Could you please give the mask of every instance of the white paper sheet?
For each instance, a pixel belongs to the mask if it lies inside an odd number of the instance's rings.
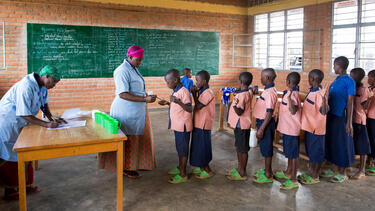
[[[66,121],[69,123],[65,124],[58,124],[60,125],[56,128],[48,128],[48,130],[64,129],[72,128],[77,127],[82,127],[86,125],[86,120],[82,120],[84,121]]]
[[[81,117],[80,111],[81,112],[80,108],[72,108],[74,109],[69,109],[65,111],[61,117],[61,118],[66,119],[72,119]]]

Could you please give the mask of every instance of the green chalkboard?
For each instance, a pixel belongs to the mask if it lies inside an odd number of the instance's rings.
[[[63,25],[39,24],[28,23],[27,26],[27,55],[28,73],[37,72],[46,64],[55,65],[61,72],[64,78],[96,78],[113,77],[113,72],[124,60],[128,47],[135,44],[145,48],[145,58],[142,65],[139,69],[143,76],[163,76],[168,69],[175,68],[181,71],[186,67],[193,69],[193,73],[203,69],[208,71],[213,75],[217,75],[219,66],[219,33],[213,32],[184,31],[124,28]]]

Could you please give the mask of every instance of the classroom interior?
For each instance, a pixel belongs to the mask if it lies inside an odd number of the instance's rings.
[[[308,74],[311,69],[321,69],[325,75],[322,85],[330,84],[336,77],[332,69],[333,59],[338,56],[347,56],[350,62],[349,68],[362,67],[367,72],[375,68],[375,15],[375,0],[348,0],[344,1],[318,0],[150,0],[143,1],[131,0],[126,1],[110,0],[0,0],[0,97],[28,73],[28,24],[46,24],[184,31],[215,32],[219,35],[217,73],[211,75],[210,86],[216,97],[215,121],[212,133],[213,160],[210,165],[216,175],[210,180],[198,180],[191,176],[186,184],[169,185],[167,171],[176,166],[177,160],[173,132],[168,130],[168,109],[155,103],[148,104],[153,133],[157,169],[150,171],[141,171],[142,179],[124,178],[123,210],[349,210],[373,210],[375,176],[356,181],[348,181],[338,186],[323,179],[318,185],[306,186],[302,185],[295,191],[280,191],[280,182],[264,185],[255,184],[252,180],[237,182],[227,181],[224,172],[237,164],[233,131],[226,123],[227,108],[221,103],[222,87],[238,87],[238,75],[246,70],[254,75],[253,84],[263,88],[260,81],[261,68],[272,67],[277,71],[276,88],[280,92],[286,89],[285,78],[292,70],[301,74],[300,91],[303,95],[309,91]],[[116,210],[116,174],[98,168],[97,153],[63,158],[39,160],[39,168],[35,173],[35,184],[43,190],[39,194],[27,195],[27,209],[35,210]],[[50,105],[53,114],[60,114],[66,109],[79,107],[83,110],[97,109],[108,113],[116,93],[113,77],[95,77],[63,78],[55,88],[49,91]],[[162,76],[145,76],[146,90],[151,90],[161,98],[168,99],[171,93]],[[264,161],[257,147],[250,149],[247,172],[249,176],[264,166]],[[276,141],[273,160],[273,170],[280,170],[286,167],[287,161],[283,155],[281,145]],[[0,200],[0,210],[19,210],[19,202]],[[307,169],[306,156],[302,155],[298,163],[301,172]],[[349,168],[348,175],[353,174],[357,168]],[[198,64],[192,75],[200,70]],[[367,87],[367,77],[363,82]],[[4,191],[0,186],[0,194]]]

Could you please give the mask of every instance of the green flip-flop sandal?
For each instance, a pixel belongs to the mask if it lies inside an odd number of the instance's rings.
[[[203,171],[199,174],[198,174],[194,176],[198,179],[208,179],[214,176],[214,173],[213,172],[209,173],[205,171]]]
[[[310,185],[319,183],[320,181],[319,179],[315,179],[310,176],[305,177],[304,179],[300,180],[301,183],[305,185]]]
[[[265,174],[265,169],[261,169],[259,170],[253,174],[253,177],[256,178],[260,177]]]
[[[273,178],[271,177],[272,178],[268,178],[263,174],[264,175],[259,176],[261,177],[255,178],[252,180],[256,183],[263,184],[267,183],[271,183],[273,182]]]
[[[176,175],[180,174],[180,172],[179,168],[175,167],[177,168],[170,169],[168,172],[169,175]]]
[[[294,182],[294,181],[287,179],[289,180],[287,180],[283,183],[281,184],[280,189],[285,190],[291,190],[297,188],[299,188],[299,186],[298,182]]]
[[[201,168],[197,167],[193,169],[192,174],[197,175],[197,174],[201,174],[202,171]]]
[[[347,180],[348,178],[348,177],[341,174],[336,174],[336,175],[332,177],[329,181],[335,183],[341,183]]]
[[[307,178],[309,176],[305,173],[301,174],[297,176],[297,180],[301,181]]]
[[[248,179],[248,178],[249,177],[245,176],[242,177],[237,170],[230,175],[228,175],[226,176],[228,180],[235,181],[244,181]]]
[[[375,176],[375,167],[370,167],[372,168],[367,169],[366,174],[369,176]]]
[[[328,169],[329,170],[325,170],[320,173],[320,176],[324,178],[331,178],[335,176],[334,172],[332,170]]]
[[[169,183],[174,184],[178,184],[187,182],[188,178],[186,177],[188,176],[182,177],[178,174],[179,175],[176,175],[169,180],[168,181]]]
[[[281,180],[285,180],[283,179],[288,180],[291,178],[287,176],[286,176],[284,172],[285,171],[279,171],[274,174],[274,175],[276,179]]]
[[[238,170],[235,168],[232,169],[225,172],[227,173],[224,175],[229,176],[235,173],[236,171],[238,174]]]

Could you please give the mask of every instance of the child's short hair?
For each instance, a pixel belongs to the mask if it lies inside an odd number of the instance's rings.
[[[252,82],[253,79],[253,75],[249,72],[242,72],[239,76],[239,80],[244,84],[247,86],[250,86]]]
[[[297,72],[292,72],[288,74],[287,79],[288,80],[290,80],[293,85],[296,86],[300,83],[300,78],[301,78],[299,73]]]
[[[264,72],[271,77],[271,80],[274,81],[275,80],[277,75],[276,76],[276,71],[272,68],[267,68],[262,71],[263,72]]]
[[[370,70],[372,71],[368,72],[368,77],[375,77],[375,70]]]
[[[308,76],[312,78],[320,84],[323,81],[324,77],[324,73],[319,69],[314,69],[310,71]]]
[[[365,72],[364,69],[360,68],[354,68],[349,72],[352,73],[358,76],[361,81],[365,76]]]
[[[165,77],[169,75],[170,75],[174,78],[178,79],[179,82],[180,78],[180,72],[176,69],[170,69],[165,75]]]
[[[349,60],[346,58],[348,57],[342,56],[335,58],[334,63],[335,63],[345,70],[348,68],[349,64]]]
[[[184,74],[185,76],[187,72],[191,72],[192,70],[189,68],[184,68],[183,72]]]
[[[205,80],[206,80],[207,84],[208,83],[210,79],[210,75],[207,71],[203,70],[200,71],[195,75],[200,77]]]

